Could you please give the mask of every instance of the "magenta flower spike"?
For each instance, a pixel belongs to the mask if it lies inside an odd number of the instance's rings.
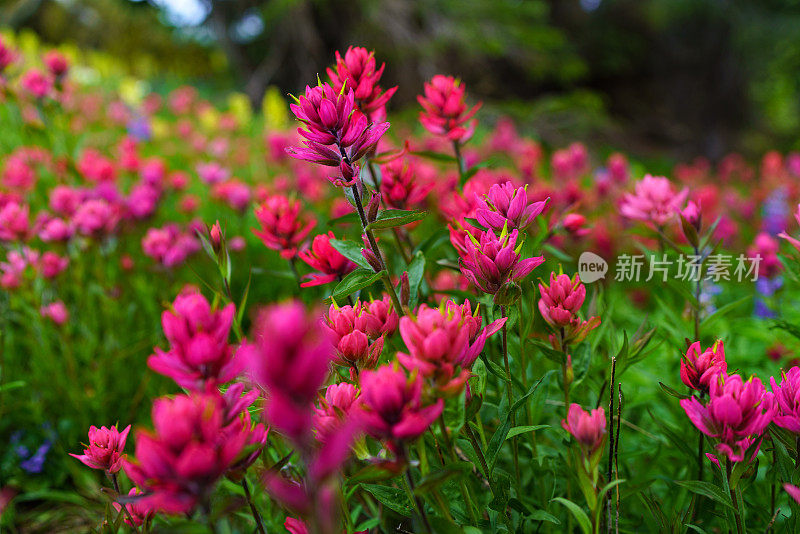
[[[653,223],[657,226],[663,226],[679,213],[689,191],[685,188],[677,193],[673,188],[672,183],[665,177],[652,176],[648,174],[640,181],[636,183],[634,193],[625,195],[620,208],[620,214],[630,219]]]
[[[542,213],[549,199],[537,202],[529,203],[525,186],[516,188],[508,181],[502,184],[495,184],[490,187],[489,192],[484,198],[477,196],[476,218],[481,225],[500,233],[503,229],[524,231],[533,221],[535,217]]]
[[[579,404],[572,403],[569,408],[566,419],[561,422],[563,428],[579,442],[582,448],[588,456],[594,453],[603,445],[606,435],[606,418],[604,410],[602,407],[594,409],[589,412],[583,410]]]
[[[337,50],[336,55],[336,65],[332,68],[327,68],[327,72],[334,90],[338,93],[348,89],[353,91],[356,104],[359,110],[369,117],[385,117],[384,107],[397,90],[397,86],[384,91],[379,84],[385,67],[383,63],[378,67],[374,56],[374,52],[362,47],[348,47],[343,58]]]
[[[273,195],[268,198],[256,208],[254,212],[261,228],[251,230],[270,249],[278,251],[283,258],[291,259],[297,256],[299,247],[317,223],[301,210],[301,202],[297,199],[290,199],[282,195]]]
[[[479,103],[470,109],[468,109],[465,99],[466,88],[462,82],[451,76],[437,75],[424,85],[424,95],[418,95],[417,99],[423,109],[419,116],[420,123],[432,134],[442,136],[452,141],[462,143],[467,141],[472,137],[477,121],[471,120],[483,104]]]
[[[357,265],[345,257],[330,244],[330,240],[335,239],[334,232],[330,231],[326,234],[321,234],[314,237],[310,249],[302,251],[298,254],[299,258],[317,272],[306,275],[309,280],[301,284],[302,287],[309,287],[327,284],[343,277],[356,269]]]
[[[725,358],[724,346],[722,340],[717,340],[712,346],[703,351],[699,342],[692,343],[681,361],[680,375],[684,385],[702,393],[708,393],[711,382],[715,380],[718,373],[727,371],[727,364]]]
[[[82,455],[70,454],[88,467],[113,473],[118,472],[122,467],[122,463],[125,457],[123,453],[131,426],[129,425],[120,432],[116,426],[98,428],[92,424],[88,433],[89,442]]]
[[[770,378],[771,387],[778,405],[778,409],[773,419],[774,423],[780,427],[796,434],[800,436],[800,367],[794,366],[787,372],[782,371],[780,384],[777,384],[773,377]]]
[[[585,321],[578,315],[585,299],[586,291],[577,274],[571,278],[565,274],[550,273],[550,285],[538,284],[541,297],[538,303],[539,310],[546,322],[560,335],[563,329],[563,339],[559,339],[559,343],[578,343],[584,340],[589,333],[600,325],[600,317],[594,317]]]

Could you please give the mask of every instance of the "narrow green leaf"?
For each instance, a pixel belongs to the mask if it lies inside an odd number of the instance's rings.
[[[592,527],[590,519],[583,509],[579,507],[576,503],[561,497],[557,497],[551,500],[566,506],[576,519],[584,534],[592,534]]]
[[[367,225],[366,229],[370,230],[391,228],[405,225],[423,219],[427,214],[427,212],[421,211],[400,210],[392,209],[382,210],[374,222]]]
[[[423,277],[425,266],[425,255],[420,251],[415,254],[408,267],[408,271],[410,294],[409,308],[413,309],[415,308],[419,297],[419,290]]]
[[[705,481],[677,481],[676,479],[675,483],[680,486],[685,488],[694,493],[705,496],[722,504],[732,509],[735,509],[731,500],[730,496],[726,494],[723,490],[716,485]]]
[[[411,504],[405,492],[398,488],[375,484],[361,484],[361,487],[370,493],[380,502],[389,508],[402,515],[411,516],[413,509]]]
[[[386,270],[376,273],[368,269],[357,269],[345,277],[335,288],[331,297],[338,303],[345,299],[349,295],[371,285],[382,278],[386,274]]]
[[[339,252],[344,256],[365,269],[372,270],[366,259],[363,257],[361,252],[363,247],[359,244],[353,241],[345,240],[331,239],[330,244]]]
[[[511,428],[506,436],[506,440],[507,440],[516,436],[524,433],[531,432],[541,429],[550,427],[550,425],[540,424],[542,425],[523,426],[519,426]]]

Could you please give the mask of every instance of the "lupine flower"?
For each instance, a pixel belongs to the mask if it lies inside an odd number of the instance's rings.
[[[310,435],[311,423],[311,408],[326,377],[333,354],[333,348],[328,330],[320,327],[319,315],[308,313],[298,300],[268,307],[260,312],[255,322],[253,341],[242,345],[237,354],[247,362],[248,374],[253,381],[267,392],[266,417],[271,426],[284,433],[298,443],[305,443]]]
[[[492,185],[485,198],[478,197],[478,207],[476,211],[476,217],[479,223],[486,228],[490,228],[496,232],[501,232],[505,227],[509,230],[525,230],[544,209],[548,200],[529,203],[525,187],[515,188],[511,182]]]
[[[116,425],[109,428],[103,426],[98,428],[92,424],[88,433],[89,442],[82,455],[69,454],[91,468],[106,471],[113,474],[120,470],[125,457],[123,453],[130,428],[129,424],[122,432],[118,431]]]
[[[124,505],[127,510],[128,514],[123,514],[124,522],[135,530],[154,515],[153,511],[146,508],[137,500],[133,500]],[[128,497],[131,498],[142,496],[143,494],[139,489],[134,487],[128,492]],[[112,505],[117,512],[122,512],[122,505],[116,502],[112,503]]]
[[[590,331],[598,327],[601,319],[595,316],[585,322],[579,317],[579,312],[585,300],[586,290],[577,274],[572,278],[565,274],[556,275],[551,271],[550,278],[550,285],[538,284],[541,297],[538,303],[539,310],[545,320],[559,335],[558,344],[565,343],[578,343],[584,340]]]
[[[355,93],[351,88],[343,93],[335,91],[328,83],[315,87],[306,87],[305,94],[296,99],[296,103],[290,105],[291,110],[303,125],[298,131],[305,139],[303,143],[306,147],[292,147],[286,150],[293,157],[327,166],[340,168],[341,176],[332,177],[333,184],[341,186],[352,186],[358,178],[358,168],[354,164],[365,155],[375,150],[378,142],[389,127],[389,122],[371,123],[363,113],[355,109]]]
[[[385,440],[390,448],[396,450],[400,443],[413,440],[421,435],[442,413],[444,406],[444,399],[438,399],[434,404],[422,405],[422,379],[417,374],[409,378],[403,371],[394,366],[384,365],[376,370],[363,372],[360,377],[361,387],[361,410],[359,414],[365,431],[377,439]]]
[[[7,241],[25,240],[30,230],[29,209],[27,205],[14,202],[9,202],[0,209],[0,240]]]
[[[716,380],[716,375],[727,370],[727,365],[725,357],[724,346],[722,340],[718,340],[710,347],[703,351],[699,342],[692,343],[686,353],[682,358],[680,373],[683,383],[687,386],[702,393],[708,393],[712,381]]]
[[[40,315],[50,319],[57,325],[62,325],[69,320],[69,313],[66,307],[62,301],[57,301],[40,308]]]
[[[591,412],[584,411],[579,404],[572,403],[569,408],[567,416],[561,423],[562,427],[579,442],[582,448],[590,455],[601,448],[605,440],[606,434],[606,416],[602,407],[591,410]]]
[[[800,367],[794,366],[787,372],[781,372],[781,382],[779,386],[773,377],[770,377],[770,381],[774,395],[778,405],[778,409],[773,419],[774,423],[780,427],[800,435]]]
[[[450,140],[462,143],[470,139],[474,131],[477,121],[471,119],[481,107],[481,102],[468,110],[465,100],[465,93],[466,89],[463,83],[451,76],[437,75],[424,85],[424,95],[418,95],[417,99],[423,109],[419,116],[420,123],[432,134],[446,137]]]
[[[309,281],[302,283],[301,287],[311,287],[330,283],[348,274],[356,269],[357,265],[345,257],[330,244],[330,240],[335,238],[333,231],[315,236],[310,249],[299,252],[298,257],[317,272],[306,275]]]
[[[405,316],[400,319],[400,333],[410,353],[399,352],[396,359],[410,371],[417,371],[422,376],[431,380],[438,392],[446,396],[460,392],[464,385],[471,375],[469,369],[482,351],[487,338],[499,330],[506,321],[504,317],[480,330],[481,318],[472,314],[469,302],[461,306],[449,301],[441,304],[439,308],[430,308],[424,304],[419,308],[414,316]]]
[[[206,500],[213,490],[215,483],[234,463],[244,448],[249,438],[249,430],[236,421],[226,424],[223,417],[223,402],[218,393],[196,393],[189,396],[185,395],[156,399],[153,403],[152,416],[155,432],[138,431],[136,437],[135,461],[124,460],[125,473],[147,494],[140,502],[145,510],[159,510],[169,513],[188,513],[197,505]]]
[[[634,194],[625,194],[619,212],[625,217],[636,220],[651,222],[657,226],[662,226],[671,220],[680,210],[688,194],[688,189],[685,188],[679,192],[675,192],[669,179],[662,177],[655,177],[647,174],[642,180],[636,183]]]
[[[255,210],[255,215],[261,227],[260,231],[253,228],[253,233],[261,239],[265,246],[273,250],[279,251],[281,256],[286,259],[295,258],[299,246],[317,223],[301,211],[301,202],[296,199],[290,199],[281,195],[273,195],[260,204]]]
[[[244,361],[235,357],[232,349],[227,342],[236,307],[231,303],[220,310],[213,310],[203,295],[198,292],[188,292],[177,296],[170,309],[162,312],[162,324],[165,335],[171,346],[166,352],[156,347],[155,354],[148,359],[148,366],[155,371],[171,378],[181,387],[194,391],[204,391],[209,383],[214,386],[226,383],[234,379],[243,369]]]
[[[362,47],[349,47],[343,57],[336,50],[336,64],[334,68],[328,68],[327,72],[334,90],[338,93],[349,90],[353,90],[357,108],[369,118],[375,116],[379,117],[385,115],[383,109],[385,105],[397,90],[396,86],[383,92],[379,84],[385,65],[377,66],[373,51],[369,51]]]
[[[426,179],[418,172],[419,166],[414,160],[397,158],[381,167],[381,178],[380,189],[382,197],[387,207],[398,209],[407,209],[421,205],[435,185],[434,181]]]
[[[719,453],[724,454],[733,462],[743,461],[745,452],[754,439],[758,439],[771,421],[778,407],[771,392],[766,391],[760,380],[755,376],[744,382],[739,375],[730,375],[721,371],[710,384],[710,398],[705,406],[695,397],[680,400],[680,403],[690,420],[701,432],[718,441],[716,448]]]
[[[339,365],[360,369],[374,367],[383,349],[384,343],[384,336],[379,336],[371,342],[367,334],[361,330],[357,328],[356,324],[362,312],[362,303],[340,307],[334,303],[330,307],[328,313],[325,317],[325,324],[331,333],[331,338],[336,348],[334,362]]]
[[[519,248],[515,249],[517,245],[518,230],[514,230],[509,233],[505,230],[498,236],[490,229],[480,233],[480,240],[475,239],[471,234],[465,244],[467,256],[460,259],[461,272],[474,284],[484,292],[494,295],[498,293],[507,283],[519,281],[544,262],[543,256],[520,259]]]
[[[339,430],[350,415],[352,409],[356,407],[356,401],[359,395],[359,391],[354,385],[344,382],[339,384],[332,384],[327,387],[324,398],[320,399],[314,413],[313,422],[318,440],[323,442]]]

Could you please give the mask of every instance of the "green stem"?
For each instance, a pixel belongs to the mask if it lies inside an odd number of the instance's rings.
[[[139,532],[139,529],[133,519],[125,503],[120,503],[122,509],[126,517],[129,521],[130,525],[134,530],[134,531]],[[109,473],[114,489],[118,497],[121,496],[120,488],[117,477],[116,473]]]
[[[262,519],[258,511],[252,498],[251,492],[246,477],[243,477],[241,482],[245,495],[246,499],[251,511],[252,515],[257,527],[259,534],[267,534],[263,524]]]
[[[455,157],[457,161],[459,176],[459,184],[463,185],[466,175],[466,167],[464,159],[461,153],[461,149],[460,142],[456,140],[457,141],[453,141],[453,145]]]
[[[506,386],[508,401],[509,416],[513,427],[517,426],[515,413],[511,409],[513,402],[512,379],[508,355],[507,330],[507,320],[502,327],[502,348],[505,370],[507,378]],[[516,479],[518,486],[520,483],[520,472],[518,456],[518,448],[517,435],[512,438],[512,445],[513,459]],[[506,307],[500,305],[501,315],[502,318],[507,318]]]
[[[420,499],[415,493],[415,487],[408,462],[407,452],[404,445],[401,444],[398,456],[407,463],[404,478],[405,482],[404,487],[409,498],[416,508],[425,528],[426,532],[430,534],[433,532],[423,505]]]

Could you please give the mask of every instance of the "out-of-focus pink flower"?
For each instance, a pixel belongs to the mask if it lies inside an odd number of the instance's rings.
[[[569,408],[567,416],[561,423],[562,427],[578,441],[583,449],[590,455],[602,447],[606,436],[606,416],[602,407],[594,409],[589,412],[583,410],[579,404],[572,403]]]
[[[38,69],[32,68],[27,71],[21,76],[20,81],[22,87],[25,92],[37,99],[42,99],[50,94],[53,88],[53,82],[52,78]]]
[[[528,197],[525,187],[515,188],[511,182],[492,185],[485,198],[478,197],[478,207],[476,211],[476,217],[479,223],[485,227],[492,229],[496,232],[501,232],[505,227],[509,230],[525,230],[544,209],[549,198],[543,201],[528,203]]]
[[[319,315],[308,312],[299,300],[270,306],[260,311],[255,321],[253,342],[243,343],[236,356],[244,358],[251,380],[267,392],[266,417],[272,427],[285,434],[297,443],[306,443],[310,434],[312,405],[327,375],[333,352],[333,347],[327,329],[321,328]]]
[[[326,166],[340,168],[341,176],[332,177],[332,182],[339,186],[352,186],[358,178],[358,167],[354,164],[365,155],[375,150],[378,142],[389,127],[389,122],[371,123],[363,113],[355,109],[355,93],[351,88],[339,93],[329,83],[314,87],[306,87],[305,94],[301,96],[289,107],[303,126],[297,130],[304,139],[304,147],[291,147],[286,150],[293,157]]]
[[[162,324],[165,335],[170,344],[169,350],[165,352],[158,348],[148,360],[149,367],[155,371],[171,378],[181,387],[194,391],[205,391],[209,384],[216,386],[233,380],[243,369],[244,361],[240,358],[235,358],[234,353],[227,341],[236,307],[231,303],[220,310],[213,310],[205,297],[198,292],[188,292],[177,296],[170,309],[162,312]]]
[[[439,308],[430,308],[424,304],[419,308],[414,316],[405,316],[400,319],[400,333],[409,353],[398,352],[397,359],[404,367],[411,371],[416,371],[433,383],[438,393],[448,396],[460,392],[471,373],[469,369],[482,351],[487,338],[499,330],[506,321],[503,317],[480,330],[482,318],[472,314],[469,302],[459,305],[452,301],[441,304]]]
[[[480,240],[476,240],[471,234],[464,244],[466,248],[467,256],[460,259],[461,272],[474,284],[484,292],[495,295],[508,283],[520,280],[545,261],[542,256],[522,259],[516,249],[517,243],[518,231],[514,230],[509,233],[504,231],[498,236],[490,229],[480,233]]]
[[[283,258],[290,259],[295,257],[299,246],[316,224],[314,220],[301,211],[302,207],[298,199],[290,199],[282,195],[273,195],[260,204],[255,210],[255,215],[261,227],[260,231],[253,228],[253,233],[262,240],[265,246],[273,250],[279,251]]]
[[[558,346],[562,347],[562,343],[578,343],[584,340],[589,333],[600,325],[600,318],[594,317],[584,322],[578,314],[585,300],[586,291],[577,274],[572,278],[565,274],[556,275],[551,271],[550,278],[550,285],[538,284],[541,297],[538,303],[539,310],[546,322],[557,332],[557,336],[551,336],[551,341],[558,337]]]
[[[30,230],[29,209],[28,205],[11,201],[4,205],[0,210],[0,240],[9,241],[25,240]]]
[[[580,237],[587,235],[590,231],[586,226],[587,219],[584,215],[575,213],[570,213],[564,216],[562,223],[566,231],[573,236]]]
[[[361,409],[359,413],[364,430],[377,439],[385,440],[390,449],[397,450],[399,444],[419,437],[442,413],[444,406],[444,399],[438,399],[434,404],[423,405],[422,398],[423,381],[419,375],[413,375],[409,378],[402,370],[390,365],[385,365],[374,371],[365,371],[360,375],[361,389],[360,403]]]
[[[727,365],[725,357],[724,346],[722,340],[718,340],[710,347],[703,351],[699,342],[693,342],[681,360],[680,376],[685,385],[702,393],[708,393],[712,382],[716,380],[716,375],[727,370]]]
[[[218,184],[227,181],[231,175],[230,171],[226,168],[215,162],[211,162],[209,163],[202,163],[197,165],[196,170],[201,180],[205,183],[211,185]]]
[[[381,178],[380,189],[382,197],[387,207],[398,209],[408,209],[421,206],[427,196],[434,187],[436,182],[428,179],[419,172],[419,164],[412,159],[400,158],[391,161],[381,167]]]
[[[123,514],[124,522],[131,527],[136,529],[153,516],[154,512],[142,506],[137,499],[133,499],[124,505],[127,510],[128,514]],[[139,489],[134,487],[129,491],[128,496],[130,498],[141,497],[143,494]],[[112,504],[117,512],[122,512],[122,505],[116,502],[112,503]]]
[[[177,224],[169,224],[161,228],[149,228],[142,240],[142,248],[145,254],[166,267],[170,268],[181,264],[191,255],[200,250],[201,244],[192,232],[181,230]]]
[[[7,44],[0,39],[0,74],[12,63],[16,60],[16,54],[6,45]]]
[[[50,73],[58,79],[62,78],[67,72],[69,68],[69,63],[67,59],[63,54],[56,50],[50,50],[44,55],[43,60]]]
[[[109,233],[113,231],[119,219],[118,212],[106,200],[98,199],[92,199],[82,202],[76,210],[72,218],[72,224],[79,234],[86,236],[98,236],[104,233]]]
[[[237,180],[231,180],[223,183],[216,184],[212,189],[212,196],[225,202],[232,208],[239,211],[243,211],[249,206],[251,198],[251,192],[247,184]]]
[[[474,131],[477,121],[471,120],[483,103],[479,103],[468,110],[465,98],[466,89],[463,83],[452,76],[437,75],[424,85],[424,95],[418,95],[417,99],[423,109],[419,116],[420,123],[432,134],[446,137],[452,141],[463,143],[470,139]]]
[[[794,366],[787,372],[782,372],[780,385],[777,384],[774,377],[770,377],[770,381],[774,395],[778,405],[778,409],[773,419],[774,423],[779,426],[796,434],[800,435],[800,367]]]
[[[677,193],[673,188],[670,180],[664,177],[652,176],[647,174],[642,180],[636,183],[634,194],[625,194],[619,211],[626,218],[653,223],[657,226],[663,226],[673,218],[680,210],[688,194],[687,187]]]
[[[708,436],[717,440],[716,450],[734,462],[743,462],[745,452],[754,439],[758,439],[771,421],[778,408],[772,393],[767,391],[759,379],[754,377],[744,382],[739,375],[732,375],[722,372],[717,374],[710,384],[710,398],[705,406],[695,396],[679,401],[688,417],[699,430]]]
[[[131,427],[129,425],[120,433],[116,426],[96,428],[93,424],[89,429],[88,435],[89,441],[82,455],[69,454],[91,468],[115,473],[119,471],[125,458],[123,453],[127,437]]]
[[[56,252],[48,251],[41,256],[36,264],[36,266],[40,273],[45,278],[52,279],[65,270],[69,264],[69,258],[60,256]]]
[[[115,181],[117,174],[116,169],[112,160],[106,157],[97,150],[92,148],[88,148],[83,151],[79,160],[77,161],[76,166],[81,175],[88,180],[94,182],[104,182]]]
[[[748,248],[747,253],[750,258],[760,258],[758,265],[758,275],[770,278],[778,274],[783,270],[783,266],[778,257],[779,243],[774,237],[765,232],[761,232],[756,237],[752,245]]]
[[[44,242],[65,241],[71,237],[73,233],[73,229],[67,222],[60,218],[56,217],[51,217],[44,222],[41,227],[38,234],[39,238]]]
[[[337,280],[356,269],[357,265],[342,255],[330,244],[330,240],[335,238],[333,231],[315,236],[310,249],[298,253],[299,258],[318,272],[305,275],[309,280],[300,285],[304,288],[326,284]]]
[[[612,153],[607,160],[607,169],[612,179],[619,184],[623,184],[628,180],[629,174],[629,165],[626,157],[620,153]]]
[[[40,308],[40,312],[41,316],[51,319],[56,324],[60,326],[67,322],[69,319],[69,313],[65,305],[62,301],[56,301],[48,305]]]
[[[358,317],[362,312],[362,306],[360,302],[353,306],[347,305],[340,308],[335,304],[331,305],[325,319],[325,325],[331,332],[332,340],[336,349],[334,357],[334,362],[339,365],[361,369],[374,367],[383,349],[384,343],[384,337],[380,336],[372,340],[364,332],[357,328],[356,324]]]
[[[139,501],[144,510],[158,510],[168,513],[188,513],[199,503],[207,499],[213,491],[215,483],[234,463],[242,452],[251,432],[238,421],[226,422],[224,417],[223,402],[218,392],[156,399],[153,404],[152,415],[155,433],[139,430],[136,435],[135,461],[124,460],[124,471],[146,495]]]
[[[784,490],[788,493],[793,500],[800,505],[800,488],[789,483],[784,483],[783,486]]]
[[[344,382],[342,383],[329,385],[326,389],[324,398],[320,399],[314,413],[313,422],[318,440],[324,442],[339,430],[351,414],[351,410],[357,406],[356,401],[359,395],[359,391],[354,385]]]
[[[369,51],[362,47],[348,47],[343,58],[337,50],[336,55],[336,63],[334,68],[328,68],[327,72],[334,90],[338,93],[348,90],[353,90],[356,104],[359,110],[370,118],[385,117],[384,106],[396,91],[397,87],[390,88],[384,92],[379,84],[385,65],[377,66],[373,51]]]
[[[71,216],[76,212],[82,201],[82,196],[81,192],[77,190],[64,185],[57,185],[50,191],[49,202],[50,208],[55,212],[63,216]]]

